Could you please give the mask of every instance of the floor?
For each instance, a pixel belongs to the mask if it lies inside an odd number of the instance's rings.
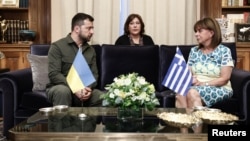
[[[7,141],[7,139],[3,136],[1,135],[3,127],[3,119],[4,118],[0,117],[0,132],[1,130],[0,135],[0,141]]]

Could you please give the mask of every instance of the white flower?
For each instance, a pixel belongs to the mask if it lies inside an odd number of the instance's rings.
[[[124,85],[129,85],[131,83],[131,79],[130,78],[126,78],[124,81]]]
[[[143,85],[147,83],[143,77],[138,77],[137,79],[140,84]]]
[[[124,108],[135,108],[133,109],[144,107],[148,109],[148,110],[152,110],[156,105],[159,105],[159,102],[155,95],[155,89],[154,85],[147,82],[145,78],[141,76],[138,76],[138,73],[132,73],[125,75],[121,75],[115,78],[113,83],[107,85],[105,88],[107,91],[107,93],[102,95],[101,97],[103,100],[103,106],[123,107]]]
[[[112,99],[115,97],[114,93],[110,93],[109,97]]]

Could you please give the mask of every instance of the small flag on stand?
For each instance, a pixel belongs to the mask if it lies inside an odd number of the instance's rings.
[[[189,88],[192,84],[192,75],[187,65],[179,47],[177,47],[175,56],[174,57],[174,58],[162,83],[165,87],[167,87],[177,93],[186,96],[187,94],[187,92]]]
[[[66,78],[68,84],[73,93],[74,93],[88,86],[96,81],[85,59],[83,55],[82,56],[82,51],[80,48],[79,50],[70,69]]]

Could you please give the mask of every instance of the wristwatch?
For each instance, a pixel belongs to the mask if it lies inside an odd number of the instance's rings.
[[[208,86],[210,84],[207,82],[205,82],[205,85]]]

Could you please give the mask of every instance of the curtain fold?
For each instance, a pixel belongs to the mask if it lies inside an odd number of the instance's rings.
[[[164,44],[175,45],[188,44],[192,44],[196,43],[194,36],[193,26],[196,21],[201,17],[199,16],[200,10],[200,0],[155,0],[127,0],[127,14],[136,13],[141,15],[145,24],[145,32],[152,37],[155,43],[159,45]],[[120,4],[121,0],[57,0],[53,0],[51,6],[52,4],[52,41],[55,41],[61,38],[66,36],[71,30],[71,20],[74,15],[78,12],[84,12],[89,14],[93,16],[95,20],[94,23],[94,35],[91,41],[91,44],[114,44],[115,40],[120,36],[119,29],[122,28],[124,23],[120,23],[120,15],[122,12],[121,7],[125,5]]]

